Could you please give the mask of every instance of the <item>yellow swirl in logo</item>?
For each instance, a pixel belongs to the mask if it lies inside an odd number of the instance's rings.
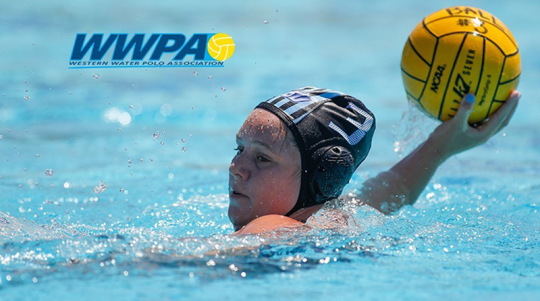
[[[208,43],[208,47],[207,48],[209,53],[211,57],[218,61],[224,61],[230,58],[234,52],[235,46],[233,39],[229,35],[222,33],[218,33],[211,37]]]

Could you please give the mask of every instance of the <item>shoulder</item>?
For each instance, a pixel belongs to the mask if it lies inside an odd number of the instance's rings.
[[[235,232],[234,234],[255,234],[277,230],[283,228],[295,228],[303,226],[305,224],[294,219],[285,216],[273,214],[271,215],[266,215],[258,218],[252,221],[245,226],[241,229]]]

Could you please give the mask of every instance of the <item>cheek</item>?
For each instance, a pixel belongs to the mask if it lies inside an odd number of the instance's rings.
[[[280,194],[280,202],[282,206],[288,208],[287,213],[295,205],[297,201],[299,196],[301,183],[301,179],[299,173],[295,172],[296,173],[291,173],[287,175],[280,178],[280,182],[278,187]]]
[[[282,171],[276,171],[261,178],[256,185],[257,187],[257,193],[254,194],[253,205],[255,214],[262,216],[270,213],[283,215],[289,212],[295,205],[299,195],[300,187],[300,175],[297,173]]]
[[[291,182],[290,189],[293,201],[293,206],[295,205],[300,193],[301,183],[301,177],[299,173],[295,173],[291,178],[290,184]]]

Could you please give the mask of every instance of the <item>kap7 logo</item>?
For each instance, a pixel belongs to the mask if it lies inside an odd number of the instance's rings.
[[[188,40],[184,34],[177,33],[163,34],[152,33],[147,38],[146,34],[134,34],[130,39],[129,34],[122,33],[118,34],[110,34],[106,37],[101,32],[88,36],[84,33],[80,33],[76,36],[69,63],[69,69],[94,68],[116,68],[137,67],[141,68],[162,67],[224,67],[224,61],[230,58],[234,52],[235,46],[233,39],[225,33],[212,34],[201,33],[193,34]]]

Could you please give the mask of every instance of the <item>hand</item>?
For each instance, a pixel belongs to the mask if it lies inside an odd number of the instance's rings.
[[[430,136],[426,141],[395,165],[387,172],[383,172],[376,177],[367,181],[361,191],[360,200],[384,213],[390,213],[397,210],[407,204],[413,204],[421,193],[439,166],[448,158],[456,154],[474,147],[485,142],[508,124],[517,106],[521,94],[514,90],[507,100],[495,113],[491,115],[489,120],[475,127],[468,125],[468,119],[474,107],[475,97],[472,93],[464,97],[454,118],[441,124]]]
[[[513,91],[510,95],[505,103],[494,113],[490,116],[488,120],[475,127],[468,124],[468,119],[473,109],[475,102],[475,96],[472,94],[467,94],[462,100],[456,116],[437,127],[427,140],[432,140],[438,147],[438,151],[444,160],[451,156],[472,148],[485,142],[507,125],[512,117],[518,104],[521,94],[517,91]]]

